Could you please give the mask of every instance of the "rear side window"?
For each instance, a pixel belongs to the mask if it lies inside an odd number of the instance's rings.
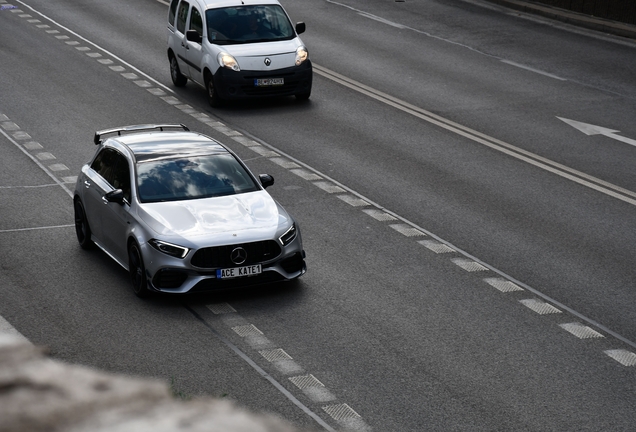
[[[185,34],[187,15],[188,17],[189,4],[188,2],[182,1],[179,7],[176,22],[176,26],[178,31]]]
[[[169,9],[168,22],[170,25],[174,25],[174,21],[179,0],[172,0]]]

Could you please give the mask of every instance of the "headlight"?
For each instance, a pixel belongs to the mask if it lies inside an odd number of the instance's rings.
[[[301,65],[304,61],[308,59],[308,53],[307,49],[303,46],[300,47],[296,49],[296,56],[295,63],[297,66]]]
[[[297,230],[295,224],[293,224],[280,238],[279,236],[279,240],[284,247],[293,241],[297,234]]]
[[[148,243],[153,247],[159,251],[168,255],[179,258],[183,259],[188,253],[190,249],[169,243],[154,239],[151,239]]]
[[[235,71],[240,71],[240,67],[239,67],[238,63],[234,57],[228,53],[224,52],[220,52],[217,57],[219,64],[223,67],[225,67]]]

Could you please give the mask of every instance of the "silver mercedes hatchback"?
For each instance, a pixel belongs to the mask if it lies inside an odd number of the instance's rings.
[[[75,186],[74,203],[76,234],[81,247],[87,249],[96,245],[130,273],[133,291],[140,298],[153,292],[184,293],[214,290],[296,279],[306,272],[305,256],[300,230],[293,218],[264,189],[274,183],[273,177],[266,174],[255,177],[237,155],[210,137],[189,131],[185,125],[134,125],[95,132],[94,141],[98,146],[94,157],[83,168]]]

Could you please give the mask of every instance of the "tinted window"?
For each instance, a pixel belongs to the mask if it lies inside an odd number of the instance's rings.
[[[124,194],[124,197],[129,203],[131,198],[131,190],[130,171],[127,159],[122,155],[120,153],[116,153],[115,160],[116,158],[116,163],[113,172],[112,181],[110,182],[113,188],[122,190]]]
[[[117,161],[117,153],[114,149],[106,148],[99,153],[91,165],[91,168],[95,171],[107,182],[112,185],[113,178],[115,165]]]
[[[169,9],[168,22],[170,25],[174,25],[174,20],[176,13],[177,7],[179,0],[172,0]]]
[[[260,189],[253,179],[240,163],[230,154],[211,155],[154,160],[137,164],[137,183],[139,199],[143,202],[174,201],[236,194],[255,191]]]
[[[107,182],[115,189],[122,189],[125,197],[130,203],[131,195],[131,190],[130,171],[127,159],[120,153],[110,148],[104,148],[97,156],[90,167],[95,171]]]
[[[189,3],[184,1],[180,4],[179,8],[176,22],[177,30],[182,33],[185,33],[186,23],[187,17],[188,15]]]
[[[194,30],[201,35],[203,34],[203,28],[202,17],[199,11],[194,7],[192,9],[189,29]]]
[[[210,42],[221,45],[226,44],[246,43],[267,41],[286,40],[293,39],[296,35],[293,27],[283,9],[278,5],[261,5],[257,6],[244,6],[210,9],[206,11],[206,20],[208,28],[208,38]]]

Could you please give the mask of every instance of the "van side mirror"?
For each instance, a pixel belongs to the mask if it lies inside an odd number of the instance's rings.
[[[259,174],[259,179],[263,188],[266,188],[273,185],[274,183],[274,177],[268,174]]]
[[[201,44],[202,40],[202,36],[195,30],[187,30],[186,33],[186,38],[188,41]]]
[[[296,25],[295,30],[296,28],[296,33],[299,34],[304,33],[306,30],[306,26],[304,22],[297,22]]]

